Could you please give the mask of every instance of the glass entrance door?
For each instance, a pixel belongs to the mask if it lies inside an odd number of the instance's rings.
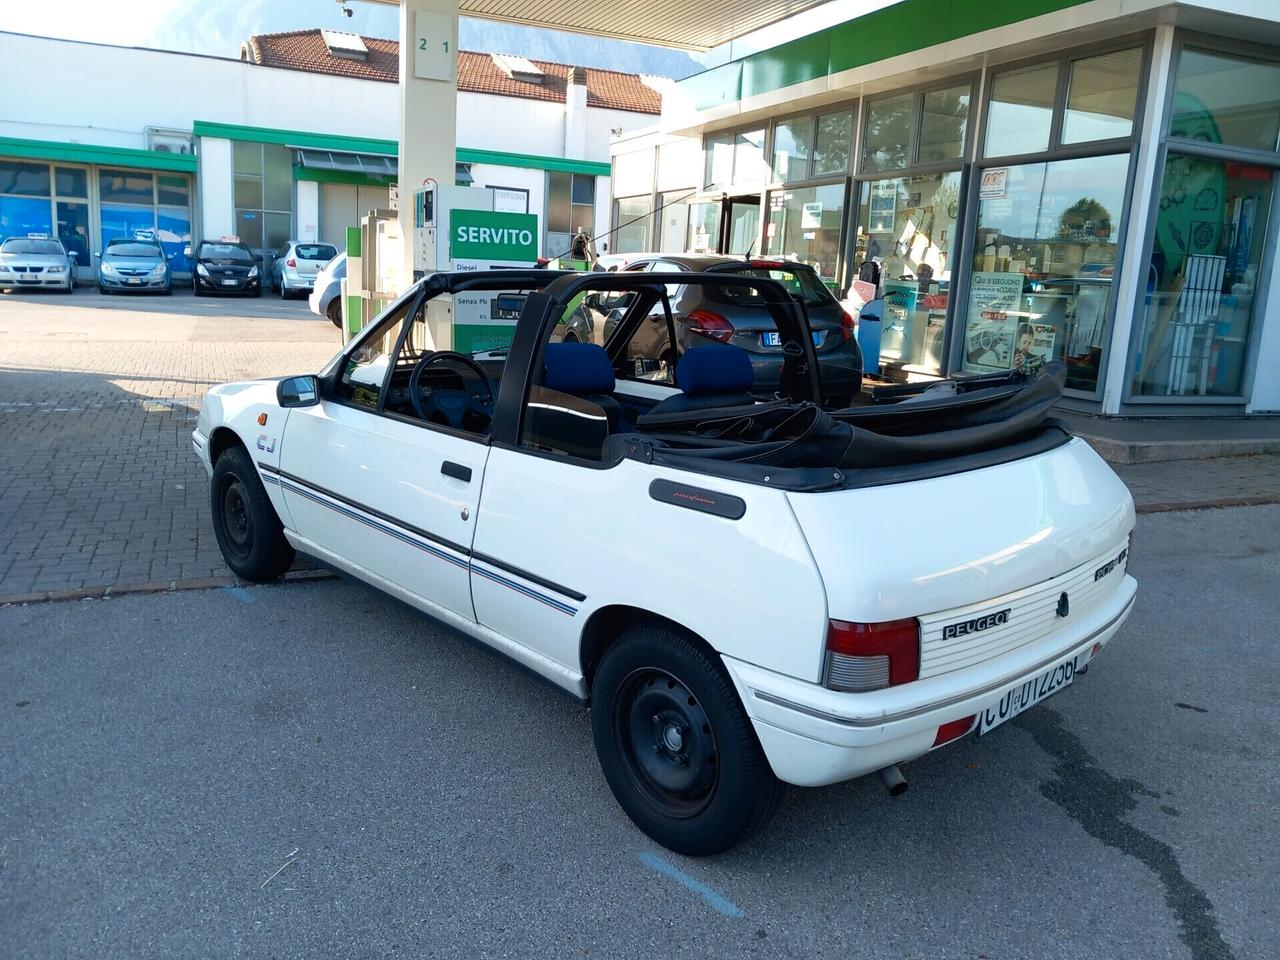
[[[721,252],[728,255],[746,255],[752,253],[759,253],[758,241],[761,216],[760,205],[760,197],[752,196],[728,198],[724,201],[725,215],[722,219],[723,229]]]
[[[60,201],[57,204],[57,234],[68,253],[74,253],[76,260],[76,279],[86,279],[92,277],[93,266],[90,255],[89,222],[89,209],[87,203]]]

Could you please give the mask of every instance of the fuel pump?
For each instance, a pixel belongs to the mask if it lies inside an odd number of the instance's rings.
[[[474,271],[535,266],[538,255],[538,220],[536,215],[493,211],[494,193],[486,188],[448,186],[430,183],[415,191],[413,252],[414,280],[439,271]],[[510,344],[516,317],[495,308],[495,293],[463,293],[453,298],[437,297],[428,304],[428,325],[435,349],[474,352],[500,348]]]

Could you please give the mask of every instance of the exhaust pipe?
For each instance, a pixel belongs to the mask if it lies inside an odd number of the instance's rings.
[[[879,775],[883,785],[891,797],[897,797],[905,793],[909,785],[897,764],[880,769]]]

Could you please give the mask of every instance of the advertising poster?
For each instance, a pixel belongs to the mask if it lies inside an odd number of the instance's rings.
[[[1005,167],[984,170],[981,177],[979,197],[980,200],[995,200],[1006,199],[1008,192],[1008,180],[1009,168]]]
[[[1029,375],[1035,375],[1047,363],[1052,360],[1056,334],[1056,329],[1053,325],[1029,322],[1018,323],[1015,335],[1015,347],[1013,357],[1013,368]]]
[[[821,219],[823,206],[821,202],[811,202],[802,204],[801,221],[801,230],[816,230],[821,228]]]
[[[896,216],[897,180],[888,180],[871,183],[868,230],[869,233],[893,233]]]
[[[970,283],[964,350],[966,370],[977,372],[990,372],[1010,369],[1013,361],[1015,330],[1021,310],[1021,300],[1024,277],[1020,272],[973,272]]]

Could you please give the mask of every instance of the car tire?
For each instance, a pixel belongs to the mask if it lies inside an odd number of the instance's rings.
[[[750,721],[721,662],[685,634],[664,624],[653,623],[628,628],[606,651],[595,674],[591,690],[591,718],[594,741],[603,774],[620,806],[643,832],[664,847],[691,857],[720,853],[755,834],[772,816],[784,791],[763,752]]]
[[[341,305],[338,298],[336,297],[330,301],[326,310],[326,314],[335,327],[342,330],[342,318]]]
[[[232,446],[220,455],[214,467],[211,483],[211,509],[215,533],[224,561],[241,578],[254,582],[275,581],[288,570],[294,559],[294,551],[284,536],[282,525],[249,456],[242,447]]]

